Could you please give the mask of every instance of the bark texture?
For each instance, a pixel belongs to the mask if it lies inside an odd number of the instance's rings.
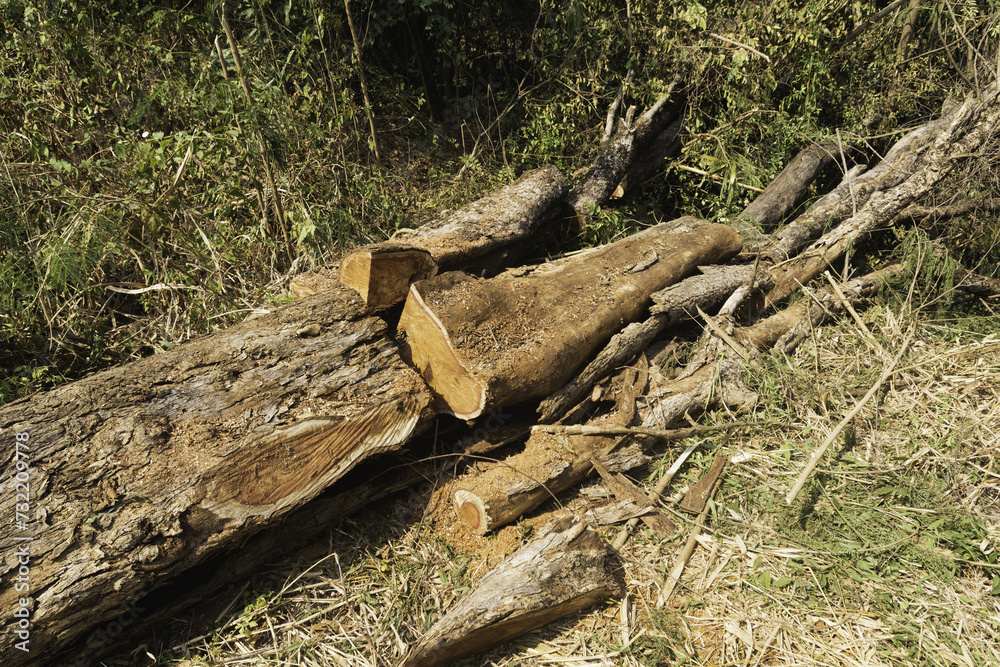
[[[797,258],[771,270],[776,285],[766,296],[771,303],[777,303],[785,299],[801,285],[806,283],[844,255],[848,248],[878,228],[891,224],[909,205],[928,192],[950,172],[958,159],[972,153],[992,134],[1000,120],[1000,107],[997,84],[993,84],[979,97],[971,96],[951,114],[922,128],[928,132],[925,142],[926,150],[905,150],[897,154],[898,162],[892,173],[879,180],[879,190],[871,193],[863,202],[857,202],[854,214],[808,247]],[[895,186],[884,189],[887,180],[898,182]],[[904,139],[889,152],[891,157]],[[865,184],[875,187],[875,182]]]
[[[475,589],[456,603],[410,651],[402,663],[401,667],[431,667],[450,663],[462,657],[485,650],[562,617],[624,594],[624,581],[615,554],[595,532],[577,519],[563,518],[556,521],[546,533],[511,555],[485,576]]]
[[[363,458],[400,447],[429,415],[431,398],[422,380],[401,359],[383,321],[365,316],[358,296],[342,287],[168,351],[0,408],[0,427],[5,433],[28,433],[30,517],[26,532],[33,540],[22,544],[12,530],[0,537],[0,574],[9,581],[18,570],[17,550],[26,543],[30,550],[31,644],[53,655],[94,625],[115,617],[124,605],[206,559],[240,543],[314,497]],[[15,461],[10,447],[4,460],[0,517],[8,527],[15,523]],[[9,665],[28,664],[32,656],[13,649],[15,619],[6,616],[0,645]],[[12,609],[23,594],[6,585],[0,595],[0,607]]]
[[[644,315],[650,294],[688,276],[700,265],[724,261],[739,252],[743,243],[730,227],[686,219],[659,225],[602,248],[531,270],[514,270],[484,281],[456,272],[413,284],[398,326],[405,335],[404,350],[439,398],[440,409],[463,419],[472,419],[491,407],[500,407],[544,396],[565,384],[590,354],[624,326]]]
[[[813,144],[800,151],[765,189],[743,212],[741,218],[765,230],[779,223],[793,211],[802,201],[808,192],[808,185],[827,168],[840,159],[840,150],[837,143],[832,141]],[[756,228],[750,228],[754,231],[744,236],[747,241],[756,241]]]
[[[488,270],[512,259],[503,251],[529,239],[542,224],[562,212],[562,200],[569,190],[566,178],[557,167],[548,165],[525,173],[513,183],[456,211],[444,213],[418,229],[401,231],[390,241],[366,246],[348,253],[341,262],[340,280],[357,291],[368,307],[374,309],[383,308],[405,299],[410,282],[432,277],[440,270],[449,270],[473,266],[479,270]]]
[[[656,138],[683,109],[684,100],[673,92],[680,80],[676,78],[663,96],[638,119],[633,127],[620,132],[604,145],[591,167],[581,180],[570,192],[566,199],[567,204],[575,211],[578,229],[584,229],[596,208],[604,205],[631,167],[637,155]]]
[[[754,277],[753,265],[737,266],[715,266],[699,267],[701,272],[651,295],[654,305],[649,310],[654,314],[644,321],[632,323],[613,336],[603,350],[571,381],[542,401],[538,409],[541,423],[551,423],[560,419],[591,390],[595,384],[646,349],[663,331],[683,320],[694,316],[698,307],[707,310],[722,304],[734,291]],[[768,273],[762,270],[756,277],[763,281],[756,286],[768,290],[773,284]]]

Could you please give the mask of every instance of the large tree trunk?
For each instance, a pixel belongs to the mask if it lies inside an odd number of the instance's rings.
[[[19,572],[18,554],[28,549],[27,592],[9,586],[0,591],[0,607],[12,611],[20,598],[30,598],[30,654],[15,649],[17,619],[6,614],[0,648],[8,665],[22,665],[52,654],[145,593],[220,551],[237,545],[314,497],[363,458],[400,447],[425,420],[431,399],[424,383],[400,358],[383,321],[365,316],[356,295],[341,287],[156,356],[113,369],[0,408],[0,431],[25,440],[27,458],[17,462],[14,446],[5,451],[0,517],[8,528],[0,538],[3,577],[10,582]],[[27,499],[16,505],[18,463],[23,464]]]
[[[461,273],[451,273],[413,284],[398,326],[405,335],[404,350],[439,398],[440,409],[463,419],[472,419],[490,407],[499,407],[544,396],[561,387],[597,347],[603,344],[624,325],[644,315],[651,293],[689,276],[699,265],[724,261],[737,254],[743,245],[734,229],[684,218],[674,223],[658,225],[613,244],[530,271],[510,271],[489,280],[478,280]]]
[[[391,241],[365,246],[348,253],[341,262],[340,277],[342,283],[357,290],[368,307],[375,310],[404,300],[410,283],[432,277],[440,270],[465,269],[471,272],[495,270],[510,263],[512,258],[525,249],[524,242],[532,236],[543,223],[563,212],[562,198],[569,192],[566,178],[556,167],[549,165],[525,173],[513,183],[458,210],[445,213],[417,229],[398,233]]]

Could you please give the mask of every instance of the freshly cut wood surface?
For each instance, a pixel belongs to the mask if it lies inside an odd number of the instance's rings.
[[[545,396],[563,385],[592,353],[620,329],[645,314],[651,294],[692,274],[698,266],[727,261],[743,247],[738,234],[730,227],[686,218],[661,224],[610,245],[532,269],[513,270],[486,281],[454,272],[413,284],[398,326],[404,337],[403,350],[438,397],[439,409],[463,419],[475,418],[485,410]]]
[[[444,213],[417,229],[400,231],[391,241],[365,246],[348,253],[341,262],[340,279],[342,283],[356,290],[370,309],[381,309],[405,299],[409,283],[431,277],[441,270],[464,268],[476,263],[478,269],[497,269],[499,264],[511,258],[503,251],[526,241],[547,221],[558,216],[563,209],[562,199],[568,193],[568,183],[558,167],[547,165],[525,173],[513,183],[458,210]],[[498,252],[501,257],[490,257]]]
[[[429,667],[448,664],[462,657],[482,651],[526,633],[554,620],[624,594],[625,589],[620,565],[613,551],[593,530],[574,517],[557,519],[545,533],[517,551],[484,576],[475,589],[459,600],[408,653],[400,667]]]
[[[315,496],[366,456],[399,448],[429,417],[430,396],[423,381],[401,359],[383,321],[363,315],[363,305],[351,290],[339,286],[274,312],[139,361],[0,407],[0,431],[28,434],[31,515],[26,531],[6,530],[0,538],[0,573],[8,580],[18,569],[19,534],[31,536],[31,643],[51,656],[95,626],[114,618],[124,606],[217,553],[236,546]],[[13,446],[4,457],[0,518],[7,527],[15,525],[15,463]],[[26,665],[40,655],[13,650],[15,618],[6,615],[0,646],[6,665]],[[0,606],[13,610],[22,594],[10,587],[0,590]]]

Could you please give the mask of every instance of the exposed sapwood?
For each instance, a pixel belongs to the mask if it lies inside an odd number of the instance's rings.
[[[458,210],[442,213],[430,222],[413,230],[401,230],[389,241],[361,247],[350,252],[341,260],[340,281],[357,291],[370,309],[381,309],[405,299],[410,283],[432,277],[440,270],[467,268],[472,272],[495,271],[508,263],[518,252],[527,249],[523,244],[546,222],[561,215],[563,197],[569,192],[566,178],[558,168],[548,165],[524,173],[516,181]]]
[[[539,398],[562,386],[594,350],[601,346],[624,325],[642,316],[649,304],[649,295],[690,275],[697,266],[727,260],[743,246],[732,228],[686,218],[658,225],[604,247],[532,269],[513,270],[485,281],[455,271],[413,284],[398,326],[405,337],[403,349],[439,398],[440,409],[463,419],[474,418],[486,409]]]
[[[52,655],[147,592],[246,539],[312,499],[362,459],[401,447],[416,429],[429,423],[431,397],[423,381],[402,361],[383,321],[365,315],[357,294],[340,287],[167,351],[0,407],[0,431],[29,434],[31,499],[36,512],[30,519],[31,548],[32,642]],[[13,446],[4,457],[0,518],[10,527],[15,521],[15,463]],[[16,533],[8,529],[0,538],[0,574],[8,578],[18,566]],[[7,616],[0,648],[11,666],[25,664],[29,656],[13,649],[15,618]],[[19,593],[11,587],[0,592],[0,605],[13,609]]]

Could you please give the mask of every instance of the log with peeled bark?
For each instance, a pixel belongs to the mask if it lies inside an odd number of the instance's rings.
[[[340,281],[356,290],[370,309],[381,309],[405,299],[410,283],[431,277],[441,270],[466,269],[472,272],[493,271],[508,264],[527,247],[527,242],[545,222],[564,214],[562,200],[569,190],[566,178],[558,168],[548,165],[524,173],[514,182],[456,211],[446,212],[418,228],[397,233],[392,240],[362,247],[348,253],[341,262]]]
[[[775,286],[766,297],[772,305],[783,301],[802,284],[806,283],[839,259],[852,246],[875,230],[889,225],[912,203],[927,193],[949,173],[960,159],[970,157],[992,134],[1000,122],[1000,86],[995,82],[985,90],[981,97],[971,96],[951,114],[942,119],[946,124],[928,139],[926,149],[913,159],[911,169],[898,184],[890,188],[873,192],[855,213],[800,253],[797,257],[770,270],[775,279]]]
[[[666,93],[660,98],[636,121],[634,126],[619,132],[604,145],[588,171],[566,197],[566,202],[575,212],[578,228],[583,229],[591,218],[595,209],[606,203],[633,164],[637,155],[657,137],[681,112],[685,103],[684,97],[674,92],[680,80],[678,76],[671,82]]]
[[[488,408],[509,405],[545,396],[564,384],[593,352],[619,330],[645,313],[651,294],[690,275],[699,266],[728,260],[742,249],[740,238],[730,227],[686,218],[659,225],[603,247],[531,269],[512,270],[485,281],[455,271],[413,284],[399,322],[403,351],[419,370],[437,397],[440,410],[464,419],[474,418]]]
[[[614,551],[587,525],[572,517],[557,519],[546,532],[508,557],[491,571],[413,646],[401,663],[401,667],[429,667],[448,664],[464,656],[480,652],[531,631],[547,623],[624,594],[625,586],[620,565]]]
[[[0,407],[0,431],[25,434],[30,512],[14,504],[18,457],[13,446],[5,454],[0,516],[7,527],[24,520],[28,525],[0,535],[0,572],[7,581],[18,571],[18,548],[30,549],[30,654],[14,649],[16,619],[7,614],[0,646],[7,665],[22,665],[56,653],[97,624],[106,623],[143,594],[249,538],[314,497],[364,458],[401,447],[421,425],[429,423],[431,397],[423,381],[402,361],[383,321],[365,316],[359,298],[342,286],[151,357]],[[12,586],[0,592],[0,606],[13,610],[22,594]]]

